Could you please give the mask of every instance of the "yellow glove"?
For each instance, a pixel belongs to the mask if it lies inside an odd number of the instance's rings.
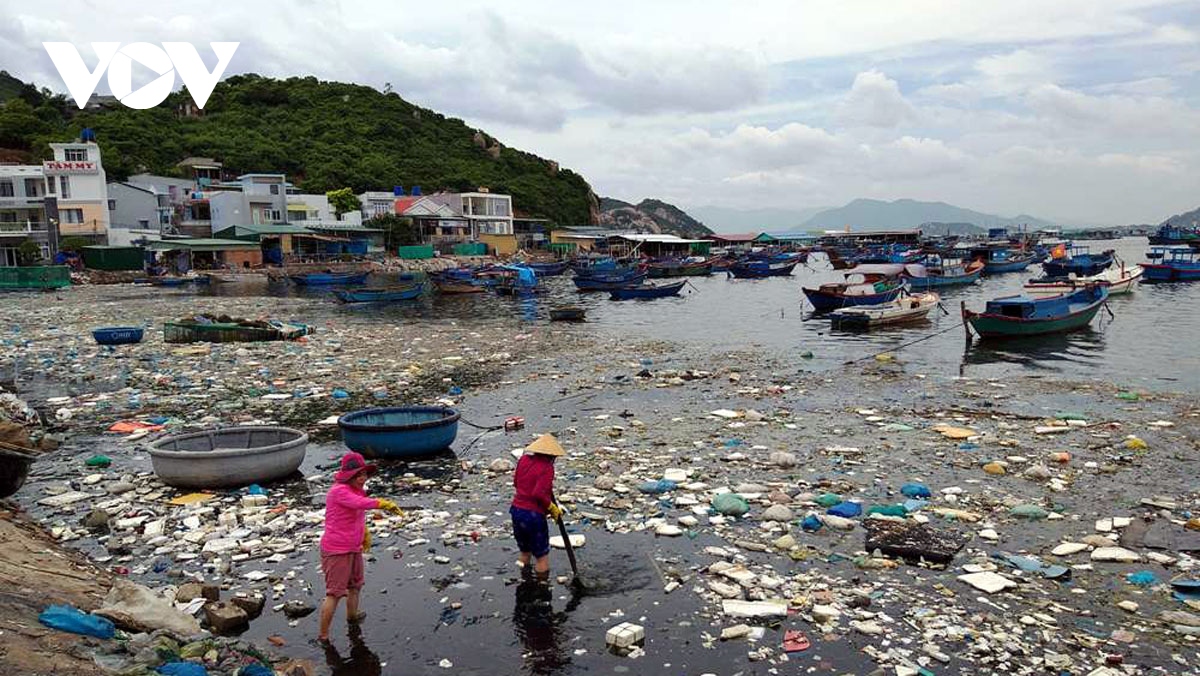
[[[370,551],[372,542],[372,538],[371,533],[369,527],[364,527],[364,535],[361,548],[363,553],[366,553]]]
[[[560,519],[564,512],[562,508],[555,503],[551,502],[548,508],[548,512],[551,517],[556,520]]]
[[[392,513],[398,516],[402,516],[405,514],[393,501],[383,498],[378,499],[379,506],[378,508]]]

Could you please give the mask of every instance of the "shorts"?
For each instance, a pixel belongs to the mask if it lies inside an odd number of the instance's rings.
[[[357,590],[362,588],[364,583],[364,562],[362,554],[358,552],[339,554],[328,554],[321,552],[321,566],[325,579],[326,595],[339,598],[346,596],[348,590]]]
[[[522,553],[528,553],[538,558],[548,555],[550,549],[549,540],[549,532],[546,515],[515,507],[509,508],[512,516],[513,532],[519,548]]]

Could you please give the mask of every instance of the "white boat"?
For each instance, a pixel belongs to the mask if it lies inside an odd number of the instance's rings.
[[[878,305],[850,307],[839,310],[829,315],[834,328],[869,328],[922,321],[940,302],[940,295],[929,292],[915,294],[903,295],[890,302]]]
[[[1109,295],[1129,294],[1133,292],[1144,274],[1144,269],[1139,265],[1127,266],[1123,263],[1112,267],[1096,275],[1083,277],[1072,277],[1061,279],[1030,279],[1023,287],[1027,296],[1045,297],[1068,294],[1088,284],[1099,283],[1108,287]]]
[[[215,272],[207,271],[201,273],[213,283],[235,283],[260,282],[267,279],[265,274],[254,272],[245,273],[231,272]]]

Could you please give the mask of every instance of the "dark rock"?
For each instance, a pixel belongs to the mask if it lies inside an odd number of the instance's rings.
[[[231,603],[220,602],[210,603],[204,606],[206,620],[214,633],[221,634],[234,632],[246,626],[248,622],[248,616],[243,609]]]
[[[885,555],[913,561],[922,560],[937,564],[948,564],[966,542],[959,534],[952,532],[938,532],[924,524],[893,521],[882,519],[867,519],[862,522],[867,531],[865,548],[869,553],[878,550]]]
[[[281,611],[289,618],[294,619],[302,618],[312,613],[316,610],[315,606],[304,601],[294,600],[286,603]]]
[[[255,594],[250,596],[234,596],[230,601],[244,611],[249,619],[252,620],[260,616],[264,608],[266,599],[262,594]]]
[[[92,509],[82,520],[82,525],[91,530],[108,531],[110,516],[105,510],[99,509]]]
[[[203,598],[209,601],[215,602],[220,600],[220,586],[214,583],[189,582],[180,586],[177,591],[176,597],[176,601],[184,603],[188,602],[197,598]]]

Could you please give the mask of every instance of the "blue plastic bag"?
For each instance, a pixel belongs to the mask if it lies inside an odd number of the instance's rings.
[[[274,676],[275,672],[271,669],[264,666],[258,663],[254,663],[240,667],[235,673],[235,676]]]
[[[1158,581],[1154,573],[1147,570],[1142,570],[1133,573],[1129,573],[1126,577],[1127,581],[1131,584],[1139,586],[1149,586],[1157,583]]]
[[[649,481],[644,483],[639,486],[639,491],[643,493],[652,494],[659,494],[671,491],[676,488],[676,483],[672,481],[664,479],[654,481]]]
[[[931,497],[931,492],[929,488],[923,484],[917,483],[907,483],[902,486],[900,490],[901,494],[908,498],[921,499],[926,499]]]
[[[66,632],[91,636],[103,639],[110,639],[114,636],[115,630],[114,624],[105,618],[89,614],[69,605],[50,605],[39,616],[39,621],[46,626]]]
[[[208,672],[203,665],[191,662],[171,662],[161,666],[156,669],[157,673],[167,676],[208,676]]]
[[[801,527],[804,531],[811,532],[816,532],[822,528],[823,524],[818,517],[812,514],[808,514],[801,522]]]
[[[851,502],[843,502],[827,509],[827,514],[847,518],[852,518],[860,516],[863,511],[862,504]]]

